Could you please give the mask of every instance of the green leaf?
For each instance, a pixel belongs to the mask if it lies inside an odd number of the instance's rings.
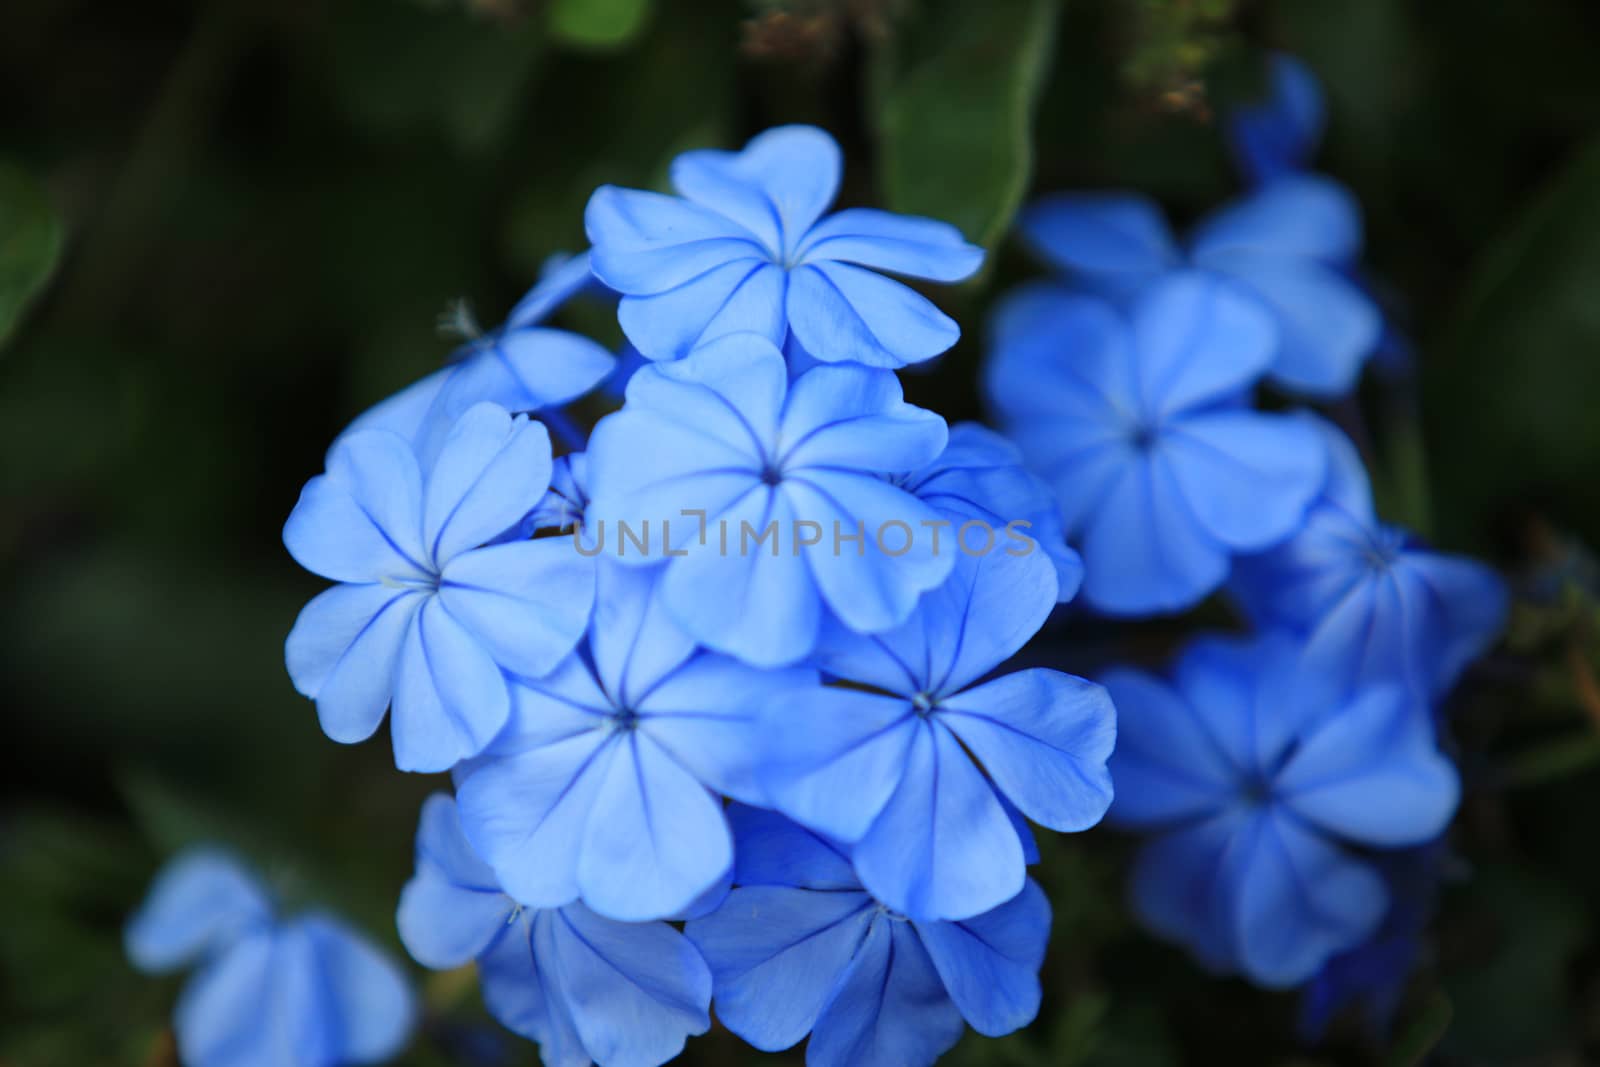
[[[1442,1040],[1454,1016],[1454,1008],[1448,996],[1437,990],[1418,1016],[1407,1025],[1397,1037],[1385,1060],[1385,1067],[1415,1067],[1423,1062]]]
[[[1595,419],[1593,399],[1600,391],[1600,307],[1600,197],[1600,140],[1593,141],[1481,256],[1426,386],[1424,409],[1432,419],[1429,454],[1441,458],[1435,473],[1442,541],[1461,544],[1487,528],[1489,518],[1507,508],[1523,510],[1532,496],[1550,503],[1550,518],[1593,544],[1600,539],[1600,498],[1591,489],[1600,479],[1600,419]]]
[[[992,247],[1008,229],[1029,183],[1032,165],[1031,127],[1035,104],[1046,75],[1059,9],[1057,0],[994,0],[980,5],[961,0],[935,0],[924,5],[877,57],[878,125],[884,194],[891,210],[949,220],[975,242]]]
[[[650,12],[650,0],[555,0],[548,12],[549,27],[553,36],[564,43],[582,48],[603,49],[619,48],[628,44],[636,38],[644,25]]]
[[[15,330],[28,308],[41,292],[56,269],[64,241],[64,227],[39,184],[23,170],[9,165],[0,165],[0,345],[4,343]]]

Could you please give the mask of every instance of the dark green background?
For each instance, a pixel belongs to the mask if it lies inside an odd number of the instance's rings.
[[[327,741],[282,671],[281,642],[299,606],[320,587],[282,552],[280,524],[347,418],[440,362],[434,316],[459,295],[496,320],[554,252],[582,247],[582,204],[599,182],[657,186],[674,151],[736,144],[775,122],[818,121],[847,149],[844,200],[945,215],[997,252],[979,281],[937,294],[968,334],[934,372],[907,377],[911,397],[954,417],[973,417],[983,311],[998,288],[1032,269],[1004,236],[1030,189],[1129,185],[1157,195],[1186,220],[1236,191],[1213,115],[1260,85],[1259,46],[1297,51],[1327,80],[1334,117],[1320,165],[1356,187],[1368,211],[1370,262],[1418,342],[1419,375],[1371,383],[1340,419],[1365,426],[1384,507],[1450,548],[1479,552],[1508,570],[1520,595],[1511,638],[1471,675],[1451,705],[1468,792],[1455,834],[1457,878],[1392,1043],[1374,1045],[1346,1026],[1320,1051],[1295,1046],[1292,998],[1203,977],[1182,955],[1139,936],[1120,905],[1128,843],[1107,832],[1049,840],[1041,873],[1058,915],[1040,1021],[1003,1042],[969,1037],[947,1062],[970,1065],[1451,1063],[1568,1065],[1600,1057],[1600,970],[1589,903],[1600,897],[1600,697],[1584,701],[1596,661],[1593,546],[1600,533],[1600,6],[1578,0],[1391,2],[1376,0],[817,0],[785,4],[662,0],[235,0],[9,0],[0,11],[0,536],[0,678],[7,704],[0,810],[0,1065],[172,1064],[166,1021],[179,982],[136,977],[121,959],[120,926],[161,859],[190,841],[226,840],[260,864],[291,903],[331,903],[389,942],[419,800],[438,783],[393,772],[386,740],[348,749]],[[469,976],[418,974],[429,1012],[408,1064],[534,1063],[534,1046],[486,1026]],[[1119,628],[1081,623],[1043,638],[1033,657],[1085,670],[1109,655],[1159,656],[1183,628],[1174,622]],[[761,1059],[722,1034],[692,1043],[684,1063],[743,1065]],[[565,324],[616,338],[605,313],[576,311]]]

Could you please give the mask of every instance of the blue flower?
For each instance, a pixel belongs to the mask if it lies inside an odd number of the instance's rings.
[[[402,941],[420,964],[446,970],[477,960],[484,1001],[490,1013],[508,1028],[539,1043],[545,1067],[656,1067],[680,1054],[688,1037],[708,1031],[712,978],[696,948],[666,922],[622,923],[600,917],[578,902],[551,909],[526,908],[502,890],[493,870],[474,853],[462,832],[454,800],[437,793],[425,801],[416,838],[416,872],[402,892],[397,918]]]
[[[1226,131],[1237,167],[1249,182],[1259,185],[1306,170],[1321,141],[1326,124],[1326,105],[1320,84],[1307,66],[1294,56],[1274,52],[1267,57],[1268,95],[1265,100],[1239,108],[1227,117]]]
[[[923,524],[943,521],[937,512],[879,475],[920,469],[945,447],[948,430],[940,416],[905,403],[894,373],[855,365],[817,367],[790,382],[782,355],[765,339],[746,333],[712,342],[686,360],[649,366],[631,380],[624,409],[599,423],[587,451],[591,484],[586,527],[608,554],[641,564],[665,563],[660,592],[669,616],[701,644],[764,667],[795,663],[811,651],[826,607],[855,631],[878,632],[905,621],[923,593],[945,580],[955,560],[948,543],[936,552]],[[644,541],[642,549],[629,544],[627,530]]]
[[[1029,879],[1015,898],[981,915],[959,922],[907,921],[863,890],[845,851],[774,813],[737,806],[729,810],[738,838],[737,885],[717,912],[688,923],[685,932],[711,965],[719,1020],[761,1051],[782,1051],[811,1034],[806,1056],[807,1067],[927,1067],[958,1040],[966,1023],[987,1036],[1002,1036],[1030,1023],[1042,999],[1037,973],[1045,954],[1052,916],[1043,892]]]
[[[1026,844],[1007,811],[1007,800],[1034,822],[1059,831],[1083,831],[1099,821],[1112,797],[1105,763],[1116,735],[1113,706],[1101,686],[1056,671],[1031,668],[972,685],[1012,655],[1037,631],[1057,601],[1054,565],[1040,550],[1016,556],[1000,551],[982,557],[963,556],[951,580],[925,597],[916,614],[902,628],[866,638],[835,627],[814,656],[824,673],[850,685],[779,693],[768,704],[764,727],[770,763],[761,773],[773,806],[806,826],[848,845],[865,888],[890,908],[917,919],[963,919],[988,911],[1023,891]]]
[[[398,768],[439,772],[482,750],[510,717],[510,699],[502,669],[534,676],[550,671],[575,645],[587,624],[593,595],[593,573],[566,539],[487,544],[520,521],[544,496],[551,478],[551,448],[544,426],[487,403],[472,407],[453,425],[432,468],[424,474],[408,441],[393,432],[371,431],[347,435],[330,452],[327,472],[309,481],[284,528],[284,543],[301,566],[339,583],[305,606],[286,642],[287,667],[298,691],[316,700],[322,728],[333,740],[350,743],[372,736],[393,702],[392,740]]]
[[[1377,520],[1366,472],[1352,443],[1339,429],[1320,419],[1308,419],[1325,441],[1331,459],[1329,480],[1301,531],[1269,551],[1238,559],[1229,590],[1259,625],[1288,628],[1306,636],[1309,657],[1352,686],[1391,678],[1415,687],[1424,700],[1447,693],[1465,667],[1491,645],[1504,627],[1509,598],[1502,579],[1490,568],[1471,559],[1432,551],[1405,531]]]
[[[1127,615],[1180,610],[1196,603],[1225,580],[1233,554],[1267,547],[1296,531],[1325,478],[1326,459],[1320,437],[1298,417],[1257,412],[1249,406],[1250,389],[1271,360],[1274,329],[1259,307],[1213,277],[1181,272],[1150,287],[1124,309],[1043,283],[1026,286],[1003,303],[994,320],[986,385],[1008,433],[1057,494],[1068,534],[1080,545],[1085,566],[1084,597],[1102,612]]]
[[[1239,973],[1266,987],[1288,987],[1304,982],[1334,956],[1371,938],[1388,911],[1389,895],[1375,866],[1353,849],[1414,847],[1439,835],[1455,811],[1460,787],[1454,767],[1438,750],[1428,710],[1398,686],[1377,686],[1340,698],[1340,683],[1301,664],[1297,642],[1280,634],[1249,639],[1203,638],[1192,642],[1176,662],[1170,683],[1133,669],[1115,669],[1103,678],[1119,711],[1119,740],[1110,766],[1117,794],[1108,821],[1155,835],[1135,861],[1132,890],[1135,908],[1152,931],[1185,945],[1209,970]]]
[[[425,469],[431,465],[453,425],[469,409],[480,402],[492,402],[515,414],[544,411],[565,404],[591,391],[614,372],[617,359],[601,345],[575,333],[539,326],[542,320],[582,288],[594,284],[586,254],[576,256],[553,269],[515,307],[504,326],[467,342],[452,356],[450,365],[405,388],[357,417],[340,437],[369,430],[385,430],[399,434],[413,444]]]
[[[1057,194],[1040,199],[1024,211],[1019,225],[1028,244],[1048,263],[1099,291],[1122,298],[1138,292],[1173,270],[1188,266],[1225,282],[1269,314],[1276,326],[1269,377],[1284,388],[1318,397],[1342,396],[1354,386],[1362,366],[1377,346],[1382,328],[1381,314],[1365,291],[1346,276],[1360,254],[1362,224],[1357,203],[1345,189],[1326,177],[1303,175],[1282,178],[1215,213],[1196,228],[1184,246],[1178,245],[1155,203],[1139,195],[1115,193]]]
[[[643,355],[654,360],[679,359],[697,346],[732,333],[754,331],[780,347],[790,335],[814,358],[828,362],[850,361],[891,368],[932,358],[954,345],[959,327],[925,298],[873,270],[947,282],[964,280],[980,267],[984,254],[947,223],[857,207],[822,217],[837,193],[841,167],[840,149],[827,133],[813,127],[788,125],[755,137],[741,152],[695,151],[677,157],[670,176],[681,198],[603,185],[593,196],[585,213],[595,275],[623,295],[618,314],[624,332]]]
[[[815,685],[817,676],[809,670],[764,671],[702,650],[665,615],[657,593],[659,569],[642,569],[604,560],[597,574],[596,616],[585,646],[546,679],[516,681],[511,722],[480,759],[459,772],[458,796],[466,834],[509,892],[530,907],[553,907],[581,898],[594,911],[613,919],[637,921],[680,915],[717,887],[732,865],[732,842],[718,793],[760,802],[758,711],[775,691]]]
[[[931,464],[908,474],[896,476],[891,480],[951,518],[950,537],[960,536],[963,524],[975,522],[972,533],[982,534],[982,526],[997,532],[1013,525],[1016,532],[1033,540],[1050,558],[1056,569],[1059,602],[1066,603],[1076,594],[1083,580],[1082,558],[1067,544],[1058,506],[1049,485],[1023,466],[1023,455],[1011,441],[978,423],[964,423],[951,427],[948,446]]]
[[[196,848],[177,857],[158,875],[144,904],[128,923],[125,940],[128,955],[138,970],[159,974],[198,964],[200,968],[184,989],[176,1011],[175,1026],[180,1057],[188,1067],[330,1067],[381,1062],[397,1054],[410,1037],[415,1011],[409,984],[391,959],[337,919],[319,912],[279,921],[261,885],[225,852]]]

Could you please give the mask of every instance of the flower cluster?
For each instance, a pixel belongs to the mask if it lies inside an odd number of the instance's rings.
[[[1282,988],[1317,978],[1314,1023],[1344,999],[1370,939],[1416,940],[1377,852],[1432,847],[1454,813],[1460,784],[1443,750],[1436,704],[1499,629],[1505,597],[1493,573],[1379,522],[1356,447],[1319,414],[1257,403],[1268,388],[1309,403],[1347,394],[1381,338],[1383,319],[1354,276],[1362,226],[1350,193],[1302,170],[1323,119],[1314,81],[1280,63],[1277,102],[1240,117],[1233,130],[1254,190],[1177,242],[1151,203],[1123,194],[1049,195],[1023,213],[1023,239],[1063,276],[1023,286],[996,306],[984,379],[1002,434],[907,403],[896,369],[940,355],[960,337],[956,322],[892,275],[949,283],[975,274],[984,255],[943,222],[833,205],[842,158],[830,136],[809,126],[768,130],[738,152],[690,151],[670,168],[675,195],[600,187],[585,212],[591,249],[552,268],[498,330],[470,337],[449,366],[366,412],[339,437],[283,528],[293,558],[335,584],[306,605],[286,642],[288,671],[334,741],[363,741],[388,718],[397,769],[449,773],[454,790],[426,801],[397,917],[402,942],[424,967],[476,965],[488,1011],[556,1067],[656,1067],[719,1020],[759,1050],[806,1044],[810,1067],[928,1067],[969,1027],[991,1037],[1024,1027],[1038,1011],[1051,908],[1027,867],[1038,859],[1032,827],[1079,833],[1103,819],[1150,835],[1133,872],[1133,905],[1152,930],[1189,948],[1206,967]],[[276,928],[224,867],[160,886],[130,940],[137,958],[177,958],[163,938],[226,953],[179,1011],[186,1059],[218,1063],[217,1042],[339,1037],[248,1062],[318,1064],[372,1060],[401,1040],[409,1002],[327,923]],[[1166,677],[1114,667],[1097,683],[1043,666],[1006,666],[1081,589],[1088,611],[1123,618],[1178,612],[1225,591],[1255,632],[1192,639]],[[627,346],[620,358],[544,320],[580,291],[612,293]],[[271,1036],[247,1026],[230,1000],[252,990],[284,1014]],[[622,403],[587,432],[563,408],[600,388]]]
[[[1402,990],[1437,881],[1444,832],[1460,792],[1438,706],[1462,672],[1497,636],[1507,611],[1504,585],[1487,566],[1431,550],[1417,536],[1379,520],[1363,461],[1350,437],[1318,414],[1257,405],[1263,386],[1315,401],[1341,398],[1385,339],[1383,316],[1355,278],[1362,231],[1354,197],[1329,179],[1304,172],[1325,123],[1320,88],[1302,64],[1278,55],[1270,61],[1272,97],[1233,116],[1229,132],[1250,191],[1176,243],[1152,204],[1133,194],[1059,194],[1040,199],[1022,218],[1024,239],[1063,278],[1028,284],[1002,302],[993,320],[987,390],[1004,427],[1057,493],[1068,535],[1083,550],[1085,599],[1103,614],[1134,616],[1181,610],[1224,590],[1254,630],[1249,636],[1191,638],[1164,677],[1120,666],[1101,675],[1119,710],[1111,823],[1150,835],[1132,871],[1132,906],[1152,932],[1184,945],[1207,968],[1280,989],[1309,983],[1304,1028],[1314,1036],[1340,1005],[1363,1000],[1368,1021],[1383,1024]]]

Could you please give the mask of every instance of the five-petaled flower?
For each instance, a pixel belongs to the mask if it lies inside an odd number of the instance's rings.
[[[424,472],[408,440],[388,431],[365,431],[344,437],[330,452],[327,472],[309,481],[284,528],[284,543],[302,567],[340,583],[315,598],[302,611],[286,643],[287,666],[298,691],[315,699],[323,730],[334,740],[351,743],[372,736],[393,703],[392,739],[398,768],[440,772],[484,749],[509,718],[511,701],[503,670],[536,677],[551,670],[576,645],[587,624],[593,600],[593,568],[563,539],[490,544],[539,504],[551,482],[551,446],[544,426],[485,402],[468,410],[450,430],[432,467]]]
[[[863,888],[844,849],[774,813],[735,805],[730,811],[738,842],[737,884],[718,911],[687,923],[686,933],[708,961],[715,981],[715,1002],[720,1022],[759,1049],[778,1052],[809,1036],[807,1067],[927,1067],[958,1040],[966,1023],[985,1036],[1002,1036],[1030,1023],[1042,1000],[1038,974],[1049,936],[1051,912],[1042,890],[1029,879],[1014,898],[983,914],[957,922],[909,920],[886,907]]]
[[[1428,708],[1399,684],[1371,686],[1346,696],[1341,679],[1324,675],[1300,661],[1298,641],[1272,633],[1250,639],[1197,638],[1178,659],[1170,683],[1136,670],[1116,669],[1102,677],[1119,710],[1119,743],[1110,764],[1117,794],[1107,821],[1155,834],[1134,864],[1133,895],[1136,910],[1155,932],[1186,945],[1209,969],[1242,973],[1262,985],[1285,988],[1306,981],[1333,956],[1364,941],[1378,929],[1390,901],[1380,873],[1353,849],[1417,846],[1439,835],[1454,813],[1460,788],[1454,768],[1437,747]]]
[[[895,911],[919,919],[963,919],[989,911],[1023,891],[1026,843],[1007,809],[1007,801],[1035,822],[1059,831],[1080,831],[1097,824],[1111,800],[1111,781],[1105,766],[1116,732],[1113,706],[1101,686],[1051,669],[1027,669],[973,685],[1017,651],[1037,631],[1056,603],[1055,567],[1042,551],[1020,556],[963,557],[951,579],[924,599],[916,615],[896,630],[865,638],[835,627],[819,646],[815,658],[825,674],[851,685],[784,692],[769,703],[764,728],[771,762],[763,781],[777,808],[808,827],[848,845],[863,885]]]
[[[595,275],[623,296],[617,313],[624,332],[643,355],[654,360],[680,359],[697,346],[735,332],[755,331],[780,347],[791,337],[814,359],[826,362],[850,361],[891,368],[928,359],[947,350],[960,337],[957,325],[924,297],[873,270],[946,282],[964,280],[980,267],[984,253],[946,222],[855,207],[822,217],[837,194],[841,167],[839,147],[827,133],[814,127],[794,126],[772,129],[754,138],[740,153],[702,149],[676,158],[670,176],[682,198],[603,185],[591,198],[585,217]]]
[[[685,360],[645,367],[629,382],[626,406],[597,425],[588,450],[590,490],[585,529],[611,555],[643,565],[664,564],[660,595],[670,616],[701,644],[764,667],[796,663],[813,649],[823,618],[831,612],[857,632],[880,632],[906,620],[922,594],[947,578],[957,553],[950,543],[935,551],[924,524],[945,522],[935,510],[880,475],[915,470],[936,458],[949,436],[943,418],[906,403],[893,372],[854,365],[818,366],[790,381],[784,358],[770,342],[754,334],[739,334],[707,345]],[[889,523],[912,533],[904,553],[895,541],[886,552],[877,535]],[[625,529],[647,542],[640,551],[629,547]]]
[[[708,1031],[712,982],[706,963],[684,936],[665,922],[624,923],[602,918],[577,901],[558,908],[528,908],[503,892],[493,870],[473,852],[461,829],[455,802],[446,794],[434,794],[424,804],[416,836],[416,871],[402,892],[396,920],[402,940],[413,957],[430,968],[449,969],[476,961],[488,1011],[508,1028],[539,1043],[542,1062],[551,1067],[657,1067],[680,1053],[688,1036]]]
[[[1085,564],[1084,595],[1097,609],[1118,614],[1168,612],[1190,607],[1225,581],[1233,554],[1268,547],[1295,532],[1325,479],[1327,461],[1322,441],[1308,423],[1292,415],[1259,413],[1249,405],[1251,389],[1272,358],[1273,324],[1256,306],[1213,278],[1185,272],[1156,283],[1125,309],[1042,282],[1011,295],[996,314],[986,384],[1008,432],[1056,492],[1069,533],[1079,541]]]

